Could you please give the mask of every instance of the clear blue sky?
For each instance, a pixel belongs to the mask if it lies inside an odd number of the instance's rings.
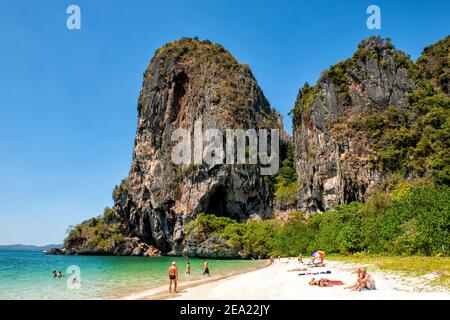
[[[306,81],[314,84],[323,69],[351,55],[359,41],[373,34],[390,37],[395,45],[416,58],[424,47],[449,34],[450,4],[449,0],[435,1],[279,1],[243,0],[167,1],[33,0],[0,0],[0,244],[22,243],[33,244],[61,243],[67,226],[102,213],[103,208],[112,204],[111,193],[113,186],[126,176],[129,170],[137,118],[136,106],[144,71],[156,49],[165,43],[187,35],[222,43],[238,60],[249,64],[272,106],[281,111],[288,129],[291,122],[286,113],[292,108],[299,87]],[[82,30],[70,32],[66,27],[66,7],[71,4],[80,5],[82,13]],[[371,4],[378,4],[382,11],[382,30],[375,31],[366,29],[366,8]]]

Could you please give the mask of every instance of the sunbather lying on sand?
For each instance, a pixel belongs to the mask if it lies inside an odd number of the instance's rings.
[[[344,283],[342,281],[338,280],[332,280],[324,278],[318,279],[320,280],[315,280],[313,277],[309,283],[312,286],[317,285],[315,286],[324,287],[330,287],[338,285],[344,285]]]

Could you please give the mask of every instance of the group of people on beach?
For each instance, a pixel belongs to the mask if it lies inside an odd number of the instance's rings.
[[[174,260],[168,270],[169,280],[169,293],[172,293],[172,282],[174,285],[174,292],[177,293],[177,287],[179,276],[177,264]],[[208,275],[206,276],[210,277],[209,264],[207,260],[204,260],[203,267],[203,276]],[[190,276],[191,272],[191,265],[189,261],[188,263],[187,261],[185,274]]]
[[[366,269],[362,268],[358,268],[355,273],[357,274],[357,278],[356,282],[344,288],[356,291],[360,291],[364,289],[371,290],[375,290],[375,282],[372,276],[368,274]],[[325,266],[324,262],[325,252],[321,251],[317,251],[312,254],[311,260],[306,265],[309,267],[296,268],[288,271],[303,271],[298,275],[319,274],[331,273],[330,270],[318,272],[308,271],[309,268],[323,267]],[[325,278],[321,278],[317,280],[313,277],[308,284],[314,286],[327,287],[344,285],[343,281],[339,280],[332,280]],[[303,255],[301,253],[298,257],[298,262],[304,266]],[[315,261],[317,257],[320,261]]]
[[[375,282],[372,276],[368,274],[366,269],[362,268],[358,268],[355,272],[357,275],[357,280],[352,284],[344,288],[356,291],[360,291],[364,289],[371,290],[375,290]],[[306,263],[307,268],[297,268],[289,271],[306,271],[310,268],[318,268],[325,267],[324,258],[326,253],[322,251],[316,251],[308,263]],[[178,274],[178,268],[176,262],[174,261],[168,270],[169,280],[169,293],[172,293],[172,284],[174,284],[174,292],[177,293],[177,286],[179,277]],[[309,283],[311,286],[327,287],[344,285],[344,282],[340,280],[332,280],[325,278],[316,279],[312,278]],[[207,260],[204,260],[203,267],[203,276],[207,275],[210,276],[209,265]],[[331,270],[320,272],[303,272],[298,275],[318,274],[331,273]],[[269,259],[269,264],[272,264],[276,260],[281,261],[281,256],[271,256]],[[187,262],[185,274],[190,276],[191,272],[191,266],[190,262]],[[298,257],[298,262],[303,265],[304,265],[302,253]],[[316,270],[322,270],[321,268]]]
[[[364,269],[357,269],[356,271],[357,275],[357,279],[355,283],[345,287],[345,289],[349,289],[353,291],[362,291],[363,289],[372,290],[376,289],[375,282],[372,276]],[[321,278],[318,280],[312,278],[309,283],[311,286],[327,287],[344,285],[344,282],[340,280],[332,280],[325,278]]]

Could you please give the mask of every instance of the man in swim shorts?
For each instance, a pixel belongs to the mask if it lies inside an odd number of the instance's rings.
[[[178,271],[176,264],[176,262],[174,261],[171,266],[168,270],[169,278],[169,293],[172,293],[172,282],[174,282],[174,291],[176,294],[177,290]]]

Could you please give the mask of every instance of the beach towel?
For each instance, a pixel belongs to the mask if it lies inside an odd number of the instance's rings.
[[[288,269],[289,272],[300,271],[307,271],[307,268],[297,268],[289,270]]]
[[[325,271],[319,272],[303,272],[298,274],[299,276],[304,275],[312,275],[327,274],[331,274],[331,271],[329,270]]]

